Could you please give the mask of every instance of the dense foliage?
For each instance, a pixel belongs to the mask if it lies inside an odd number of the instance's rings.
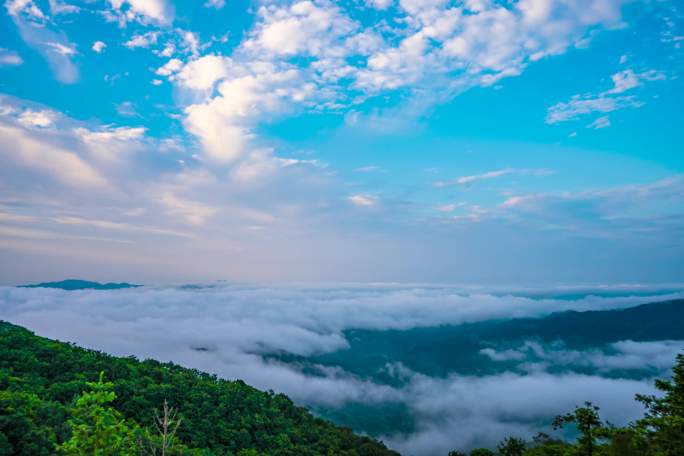
[[[181,422],[174,437],[179,442],[173,454],[254,456],[261,455],[345,455],[354,456],[397,455],[378,442],[315,417],[283,395],[259,391],[240,381],[227,381],[208,374],[169,363],[117,357],[36,336],[28,330],[0,321],[0,455],[38,456],[60,454],[132,454],[160,438],[155,431],[155,412],[168,402],[169,407],[178,411]]]
[[[498,455],[503,456],[684,456],[684,354],[677,355],[672,380],[656,380],[656,386],[663,394],[659,396],[649,396],[637,395],[636,400],[644,404],[646,412],[643,418],[623,428],[618,428],[604,422],[600,417],[600,411],[598,407],[588,402],[569,413],[556,417],[552,424],[555,429],[572,425],[578,434],[577,442],[571,443],[555,439],[541,433],[530,442],[515,438],[508,438],[499,445],[496,453],[486,449],[475,449],[470,452],[470,456]],[[454,450],[448,456],[466,456],[465,453]]]

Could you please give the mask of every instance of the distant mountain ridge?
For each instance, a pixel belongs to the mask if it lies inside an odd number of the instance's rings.
[[[46,282],[35,284],[19,285],[18,288],[53,288],[67,290],[83,290],[87,289],[102,290],[114,290],[118,289],[135,288],[143,285],[133,284],[124,282],[116,283],[112,282],[106,283],[102,283],[91,281],[76,279],[66,279],[66,280],[51,282]]]
[[[641,342],[665,340],[684,340],[684,299],[643,304],[621,309],[582,311],[563,311],[540,317],[493,320],[463,324],[388,330],[354,329],[343,331],[349,343],[348,347],[337,351],[307,357],[289,354],[274,354],[274,358],[295,364],[317,364],[329,366],[338,366],[363,378],[392,382],[384,377],[383,368],[387,363],[400,363],[414,371],[433,376],[445,376],[456,371],[463,375],[485,375],[499,373],[512,368],[517,362],[496,362],[482,354],[481,350],[493,347],[514,348],[527,341],[533,340],[546,344],[562,342],[567,349],[581,350],[605,347],[609,344],[625,340]]]

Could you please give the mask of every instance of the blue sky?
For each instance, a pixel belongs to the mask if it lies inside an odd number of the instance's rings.
[[[683,88],[684,12],[677,1],[557,0],[379,0],[317,1],[5,0],[0,18],[0,232],[1,280],[6,283],[73,276],[146,281],[216,280],[297,281],[380,281],[519,284],[680,282],[684,265]]]

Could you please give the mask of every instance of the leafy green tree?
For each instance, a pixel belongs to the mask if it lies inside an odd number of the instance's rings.
[[[684,355],[680,354],[676,356],[676,363],[673,369],[673,376],[671,380],[656,380],[655,387],[665,394],[661,397],[642,395],[637,395],[636,400],[642,403],[646,408],[645,417],[637,422],[635,428],[649,443],[655,456],[684,456]]]
[[[647,443],[640,433],[631,428],[616,428],[614,429],[609,429],[606,437],[607,443],[605,444],[604,453],[607,456],[643,456],[651,454]]]
[[[564,456],[568,455],[572,448],[572,446],[561,440],[554,438],[543,432],[539,432],[536,436],[534,436],[531,444],[524,454],[524,456]]]
[[[66,436],[67,428],[63,424],[67,418],[66,412],[61,405],[53,402],[41,400],[36,394],[17,391],[0,391],[0,455],[7,454],[18,456],[38,456],[54,454],[54,446],[58,439]]]
[[[451,450],[448,454],[448,456],[467,456],[466,453],[456,450]]]
[[[68,422],[71,429],[71,438],[58,447],[59,451],[68,456],[80,456],[84,455],[103,456],[137,456],[138,448],[136,432],[137,426],[132,426],[123,419],[120,413],[109,405],[115,400],[116,396],[111,382],[103,382],[104,372],[101,372],[98,382],[89,382],[85,383],[91,390],[84,391],[77,401],[72,411],[72,417]]]
[[[510,437],[507,438],[498,445],[497,449],[500,456],[522,456],[526,448],[526,444],[524,440],[518,438]]]
[[[578,454],[585,456],[590,456],[594,455],[597,444],[597,438],[601,435],[601,431],[604,427],[599,414],[599,407],[595,406],[590,402],[585,402],[584,407],[576,407],[574,412],[558,416],[552,422],[554,429],[562,428],[565,424],[574,424],[580,433]]]
[[[495,453],[490,450],[483,448],[479,448],[475,449],[470,452],[470,456],[495,456]]]

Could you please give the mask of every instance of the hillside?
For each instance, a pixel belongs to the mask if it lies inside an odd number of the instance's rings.
[[[125,417],[143,427],[152,427],[154,409],[160,408],[165,400],[180,411],[182,422],[177,434],[181,442],[189,447],[204,450],[204,455],[314,455],[327,454],[356,456],[397,455],[379,442],[354,434],[350,429],[339,427],[316,417],[281,394],[259,391],[240,381],[230,381],[170,363],[117,357],[40,337],[25,329],[5,322],[0,322],[0,454],[33,455],[56,455],[55,445],[67,440],[70,432],[66,424],[74,398],[82,393],[88,381],[96,381],[101,370],[107,380],[113,383],[116,396],[113,405]]]

